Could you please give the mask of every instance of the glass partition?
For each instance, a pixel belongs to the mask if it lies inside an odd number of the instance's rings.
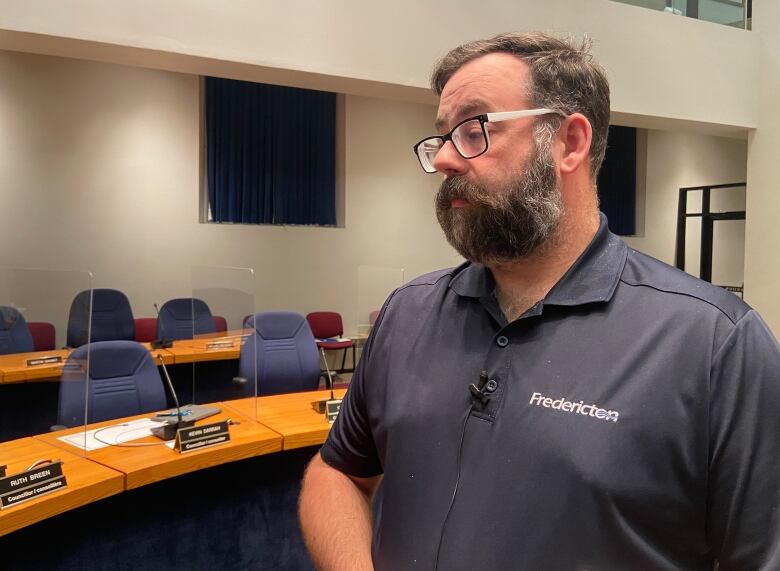
[[[255,288],[254,271],[247,268],[196,266],[191,269],[192,285],[192,338],[174,342],[177,364],[188,359],[192,361],[192,403],[201,405],[231,401],[238,407],[245,400],[246,409],[239,412],[256,420],[257,373],[256,342],[252,325],[255,308],[254,292]]]
[[[751,0],[613,0],[617,2],[664,12],[672,15],[688,17],[743,29],[751,29]]]
[[[356,317],[356,333],[354,337],[360,351],[371,330],[378,315],[379,310],[392,292],[403,284],[405,280],[405,272],[403,268],[374,266],[358,266],[358,293]]]
[[[747,0],[698,0],[698,12],[696,18],[707,21],[744,29],[750,29],[748,18]]]
[[[92,276],[87,272],[0,268],[0,442],[35,435],[47,434],[59,425],[65,428],[84,427],[87,416],[88,374],[90,368],[90,352]],[[0,464],[6,464],[7,458],[0,458]],[[79,449],[74,447],[72,452],[79,453]]]

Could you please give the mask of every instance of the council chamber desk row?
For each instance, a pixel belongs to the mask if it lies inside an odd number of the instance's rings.
[[[239,355],[247,343],[254,343],[251,330],[237,330],[218,335],[200,336],[196,339],[184,339],[167,343],[165,348],[152,348],[151,344],[128,341],[99,342],[78,348],[0,355],[0,442],[40,433],[55,425],[72,427],[85,424],[87,402],[93,403],[89,418],[101,420],[174,405],[175,400],[165,378],[170,377],[181,404],[229,400],[257,395],[255,371],[247,372],[239,380]],[[128,407],[121,402],[107,403],[105,391],[121,391],[131,378],[136,396],[147,399],[145,406],[133,404]],[[98,411],[101,405],[110,409],[105,412]],[[98,387],[101,382],[106,388]]]
[[[220,412],[196,422],[195,426],[216,424],[224,421],[228,423],[229,441],[206,448],[184,453],[173,448],[172,444],[148,434],[132,440],[117,439],[111,444],[86,450],[77,444],[82,441],[86,446],[90,437],[100,430],[107,431],[148,419],[151,415],[140,415],[35,435],[31,437],[0,443],[0,466],[5,466],[6,475],[22,474],[32,465],[59,461],[67,484],[60,489],[0,510],[0,537],[45,519],[123,492],[214,466],[264,455],[318,445],[324,441],[331,426],[324,412],[317,411],[317,404],[331,396],[330,391],[322,390],[212,403],[207,404]],[[346,389],[335,389],[336,398],[342,397]]]
[[[153,349],[150,343],[139,343],[149,351],[156,364],[161,358],[166,365],[192,363],[207,361],[234,360],[239,358],[241,344],[246,337],[251,334],[251,330],[237,330],[218,335],[204,336],[194,339],[173,341],[170,347]],[[0,383],[4,384],[55,379],[60,377],[68,357],[75,350],[66,348],[46,351],[19,353],[0,355]]]

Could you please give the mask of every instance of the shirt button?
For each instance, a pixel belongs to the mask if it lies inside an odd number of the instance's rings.
[[[498,387],[498,385],[496,381],[492,379],[491,379],[486,383],[485,387],[485,391],[489,393],[491,393],[495,392]]]
[[[497,338],[497,345],[502,348],[507,346],[509,342],[508,338],[507,337],[502,335]]]

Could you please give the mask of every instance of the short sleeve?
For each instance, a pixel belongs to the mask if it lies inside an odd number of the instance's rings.
[[[710,388],[710,429],[707,534],[720,571],[735,569],[780,569],[780,347],[766,325],[754,311],[749,311],[736,325],[714,356]]]
[[[362,355],[345,396],[338,416],[332,427],[328,437],[320,452],[322,459],[330,466],[348,475],[359,477],[370,477],[378,475],[383,472],[375,444],[367,411],[366,390],[368,364],[371,358],[371,348],[382,320],[381,312],[363,350]]]

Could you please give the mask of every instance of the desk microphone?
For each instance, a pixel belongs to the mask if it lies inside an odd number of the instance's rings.
[[[334,388],[332,372],[330,370],[324,353],[324,349],[320,346],[320,351],[321,357],[325,366],[329,382],[330,394],[330,400],[335,399],[334,392]]]
[[[151,429],[152,434],[164,440],[173,440],[176,436],[178,428],[187,428],[193,426],[195,421],[190,419],[186,420],[183,419],[178,399],[163,359],[162,355],[158,355],[158,359],[162,367],[167,384],[175,404],[177,412],[177,420],[168,420],[164,425],[157,427]]]
[[[322,413],[326,411],[326,403],[330,401],[339,401],[342,399],[336,399],[334,392],[334,387],[332,373],[329,368],[324,352],[324,348],[320,347],[320,355],[326,371],[328,380],[328,387],[330,391],[330,397],[328,398],[315,400],[312,404],[316,411]]]
[[[159,309],[157,303],[153,304],[157,314],[157,322],[159,326],[158,328],[161,334],[159,338],[154,339],[151,343],[151,347],[154,349],[168,348],[172,347],[173,343],[172,340],[167,339],[164,332],[164,326],[162,321],[160,318],[160,314]]]

